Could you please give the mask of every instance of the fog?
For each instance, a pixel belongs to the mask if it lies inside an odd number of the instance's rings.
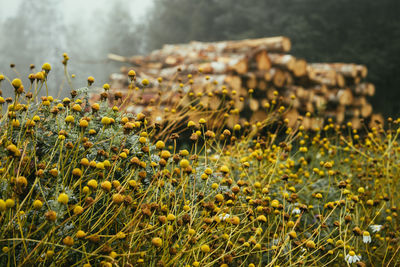
[[[392,116],[400,115],[400,92],[399,88],[400,46],[400,2],[396,0],[329,0],[325,1],[309,0],[161,0],[45,0],[36,1],[25,0],[0,0],[0,72],[12,78],[17,76],[26,77],[30,73],[29,64],[35,64],[38,72],[43,62],[50,62],[53,67],[49,80],[51,94],[57,94],[62,84],[63,77],[62,54],[66,51],[70,56],[69,71],[75,74],[74,88],[85,86],[87,77],[91,75],[95,77],[95,86],[102,86],[112,72],[118,72],[123,63],[107,62],[107,53],[113,53],[126,56],[146,53],[167,43],[186,43],[192,40],[205,41],[229,40],[283,35],[289,37],[293,44],[290,53],[297,57],[304,58],[309,62],[342,62],[364,64],[368,69],[368,82],[375,83],[377,94],[370,100],[374,105],[374,110]],[[4,95],[11,93],[11,89],[2,88]],[[16,63],[16,69],[9,68],[10,63]]]
[[[36,67],[35,71],[39,71],[43,63],[49,62],[53,68],[49,77],[50,92],[57,95],[60,87],[64,87],[63,94],[68,93],[63,82],[64,75],[62,61],[64,52],[68,53],[70,60],[68,68],[70,74],[75,74],[74,87],[86,86],[86,78],[91,75],[95,77],[95,85],[100,86],[107,81],[110,73],[118,70],[121,65],[107,61],[107,53],[113,53],[128,56],[145,52],[145,43],[139,40],[139,36],[143,23],[152,4],[153,0],[115,0],[111,1],[101,0],[61,0],[57,1],[51,0],[32,1],[12,0],[8,1],[0,0],[0,73],[5,73],[10,79],[19,76],[27,80],[27,76],[31,71],[28,67],[33,63]],[[10,88],[3,88],[3,95],[11,94]],[[15,64],[15,69],[10,68],[11,63]]]

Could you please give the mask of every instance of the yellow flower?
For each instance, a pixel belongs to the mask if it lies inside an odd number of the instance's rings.
[[[267,220],[265,216],[263,215],[261,215],[257,217],[257,221],[266,222]]]
[[[160,140],[161,141],[157,141],[156,146],[156,148],[161,150],[162,149],[165,147],[165,143],[164,142]]]
[[[297,237],[297,233],[293,230],[289,232],[289,236],[294,239]]]
[[[42,201],[38,200],[35,200],[33,203],[33,207],[36,209],[41,209],[43,205]]]
[[[90,85],[94,83],[95,79],[93,78],[95,77],[89,76],[87,80],[88,80],[88,84]]]
[[[136,72],[134,70],[130,70],[128,73],[129,78],[130,77],[132,77],[136,76]]]
[[[102,162],[98,162],[97,164],[96,162],[96,168],[101,170],[105,170],[103,169],[105,168],[103,163]]]
[[[224,173],[229,173],[229,169],[226,165],[222,165],[224,166],[221,166],[220,171]]]
[[[216,201],[221,202],[224,200],[224,196],[221,194],[217,194],[215,197]]]
[[[101,123],[104,125],[109,125],[111,122],[110,118],[106,117],[104,117],[101,119]]]
[[[167,216],[167,220],[170,221],[174,221],[175,219],[175,215],[171,214],[168,214]]]
[[[144,79],[143,78],[142,83],[144,86],[148,86],[149,84],[149,80],[148,79]]]
[[[74,243],[74,241],[72,237],[68,236],[64,238],[63,241],[64,245],[68,246],[72,246]]]
[[[76,237],[79,238],[83,238],[87,235],[84,231],[80,230],[78,230],[76,234]]]
[[[124,200],[124,198],[121,194],[117,193],[113,195],[112,198],[113,203],[117,204],[121,204]]]
[[[82,107],[80,105],[76,104],[72,107],[72,109],[73,111],[80,112],[82,111]]]
[[[74,121],[74,117],[70,115],[69,115],[65,118],[65,122],[69,123],[73,123]]]
[[[72,171],[72,175],[77,177],[81,177],[82,173],[82,171],[78,168],[74,168]]]
[[[47,74],[51,69],[51,65],[48,63],[44,63],[42,66],[42,70],[44,70]]]
[[[156,237],[152,239],[152,244],[157,247],[161,247],[163,243],[161,238],[157,237]]]
[[[119,232],[116,234],[116,238],[118,239],[122,239],[126,238],[126,234],[123,232]]]
[[[65,204],[65,205],[69,203],[68,202],[69,198],[67,194],[63,193],[61,193],[58,197],[57,201],[60,203]]]
[[[15,204],[15,201],[12,199],[7,199],[5,202],[7,208],[13,208]]]
[[[205,253],[209,253],[210,251],[210,247],[208,245],[204,244],[205,245],[202,245],[200,249],[201,249],[201,251]]]
[[[184,159],[183,158],[180,162],[180,166],[181,168],[185,168],[189,167],[190,164],[188,160]]]
[[[90,188],[95,189],[98,187],[98,184],[96,180],[92,179],[90,180],[89,180],[87,184]]]
[[[309,240],[306,242],[306,247],[309,248],[310,248],[314,249],[316,246],[317,245],[313,242],[315,241]]]
[[[0,199],[0,212],[2,212],[6,210],[6,202],[2,199]]]
[[[100,109],[100,105],[98,103],[94,103],[95,104],[92,104],[91,108],[93,109],[91,110],[98,111]]]
[[[22,85],[22,83],[21,79],[17,78],[12,81],[12,85],[15,89],[19,89]]]
[[[169,159],[167,158],[171,157],[171,153],[167,150],[163,150],[161,153],[161,157],[164,159]]]
[[[101,188],[106,191],[109,192],[111,191],[111,187],[112,187],[111,183],[109,181],[105,181],[101,183]]]
[[[75,206],[73,211],[75,215],[78,215],[82,213],[83,211],[83,207],[82,207],[78,205],[76,206]]]

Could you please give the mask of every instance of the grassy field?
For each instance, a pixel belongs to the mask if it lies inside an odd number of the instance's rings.
[[[296,127],[290,128],[279,116],[287,109],[275,101],[269,110],[271,118],[278,118],[276,123],[265,122],[237,124],[233,129],[211,129],[205,119],[186,122],[180,136],[171,131],[159,137],[164,127],[162,123],[155,126],[141,113],[134,115],[121,113],[118,106],[110,106],[109,85],[105,85],[99,103],[88,103],[94,77],[88,77],[88,87],[71,90],[71,98],[57,99],[47,94],[47,78],[51,73],[51,66],[45,63],[41,72],[29,76],[30,83],[0,75],[0,86],[13,86],[16,95],[11,98],[0,97],[2,116],[0,120],[0,266],[261,266],[396,266],[400,264],[399,250],[400,152],[398,141],[400,119],[387,118],[385,124],[358,132],[350,124],[339,126],[330,121],[322,129],[304,130],[299,116]]]

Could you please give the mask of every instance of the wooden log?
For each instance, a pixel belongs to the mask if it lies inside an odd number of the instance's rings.
[[[268,86],[267,81],[263,79],[258,79],[257,87],[258,89],[263,91],[267,90]]]
[[[350,89],[339,89],[335,90],[330,90],[327,96],[329,102],[334,105],[350,105],[353,101],[353,95]]]
[[[251,72],[250,72],[243,76],[243,80],[245,81],[245,84],[247,88],[252,89],[256,88],[258,84],[257,75],[255,73]]]
[[[365,105],[369,103],[368,102],[367,99],[363,96],[361,97],[357,97],[353,99],[352,104],[353,106],[360,107]]]
[[[327,86],[325,85],[316,85],[314,86],[309,88],[309,90],[313,92],[314,94],[321,95],[327,95],[329,91]]]
[[[292,71],[293,71],[294,76],[299,77],[303,76],[307,74],[307,62],[303,59],[296,59],[294,66]]]
[[[330,74],[319,72],[321,73],[316,73],[314,72],[313,74],[309,75],[311,82],[321,85],[325,85],[329,87],[337,87],[338,85],[338,83],[337,76],[332,77]],[[312,73],[310,70],[309,73]]]
[[[270,53],[269,56],[270,59],[273,67],[278,67],[291,71],[293,70],[296,62],[296,58],[294,56],[286,54],[278,54]]]
[[[362,127],[362,123],[360,118],[358,117],[353,117],[350,121],[352,125],[352,128],[356,129],[360,129]]]
[[[311,100],[312,99],[313,91],[311,90],[305,89],[305,88],[301,86],[291,85],[292,86],[287,86],[288,90],[294,92],[295,96],[299,99],[304,102],[307,102]]]
[[[385,123],[384,117],[380,114],[372,114],[370,118],[369,125],[368,125],[371,129],[374,128],[380,129],[380,128],[384,127],[384,121]]]
[[[308,117],[304,117],[302,123],[302,124],[305,128],[306,129],[313,129],[311,130],[321,129],[323,125],[324,121],[324,119],[320,117],[318,118],[311,117],[313,118]]]
[[[271,68],[269,71],[270,74],[272,78],[272,84],[277,87],[279,88],[284,86],[285,82],[285,75],[283,71],[277,68]]]
[[[284,119],[287,119],[288,121],[288,127],[294,128],[298,122],[299,114],[297,110],[298,109],[290,109],[290,110],[284,113],[283,115]]]
[[[152,68],[146,68],[154,74],[160,73],[158,75],[164,78],[169,78],[176,74],[178,71],[183,74],[194,74],[199,72],[205,74],[225,74],[234,73],[243,74],[247,73],[248,69],[248,59],[244,56],[234,56],[230,57],[221,57],[216,61],[200,63],[181,64],[177,65],[171,64],[172,67],[168,67],[160,69]]]
[[[250,110],[254,112],[258,110],[260,106],[259,103],[260,102],[256,99],[252,98],[248,98],[248,102],[247,102],[250,109]]]
[[[289,72],[284,72],[285,78],[285,84],[286,86],[294,84],[294,79],[291,73]]]
[[[369,117],[372,113],[373,109],[371,104],[368,103],[362,106],[361,107],[360,112],[361,110],[361,115],[364,119],[365,118]]]
[[[375,93],[375,86],[371,83],[361,83],[353,87],[353,92],[358,95],[373,96]]]
[[[359,117],[361,114],[360,109],[357,107],[347,107],[345,111],[345,116],[348,117]]]
[[[346,83],[345,84],[345,79],[343,75],[339,73],[337,73],[336,78],[336,83],[339,88],[343,88],[344,87]]]
[[[368,72],[368,68],[364,65],[356,65],[357,75],[363,78],[365,78],[367,76]]]
[[[357,68],[355,64],[339,63],[310,63],[312,64],[308,64],[315,70],[328,71],[332,70],[346,77],[356,77],[357,75]]]
[[[277,37],[272,37],[255,39],[251,39],[236,41],[218,42],[215,44],[225,52],[236,52],[241,51],[239,52],[247,51],[250,49],[263,48],[270,52],[286,52],[290,51],[291,47],[291,43],[289,38],[281,36]]]
[[[193,78],[194,85],[202,85],[216,82],[217,85],[224,85],[228,87],[229,89],[234,90],[238,92],[241,90],[242,85],[242,81],[240,77],[235,75],[226,75],[222,74],[220,75],[209,75],[207,76],[203,75],[199,75]]]
[[[266,111],[262,110],[258,110],[256,111],[251,115],[250,119],[250,123],[255,124],[253,123],[262,122],[267,119],[268,119],[268,113]]]
[[[165,53],[168,54],[179,54],[188,53],[188,51],[199,53],[211,52],[220,53],[239,53],[248,52],[257,49],[264,49],[270,52],[279,52],[284,53],[289,51],[291,47],[291,43],[289,38],[281,36],[276,37],[271,37],[255,39],[249,39],[233,41],[207,42],[203,42],[193,41],[188,44],[168,44],[163,46],[162,49],[155,51],[155,54]]]
[[[211,110],[218,110],[222,102],[220,98],[217,96],[213,94],[208,94],[200,98],[200,102],[202,102],[204,107]]]
[[[324,117],[327,119],[333,119],[333,120],[337,122],[335,123],[342,124],[345,118],[345,114],[346,108],[343,106],[339,106],[335,109],[333,110],[326,110],[324,113]]]
[[[325,110],[328,101],[325,96],[314,95],[312,101],[316,109],[316,110],[321,111]]]
[[[234,109],[235,109],[240,112],[241,111],[244,109],[245,105],[244,99],[242,98],[236,98],[236,99],[232,101],[234,101],[233,104]]]
[[[229,115],[226,119],[226,124],[227,128],[233,129],[234,126],[239,122],[240,116],[237,114],[229,114]]]
[[[257,71],[258,70],[262,71],[265,70],[269,70],[271,67],[271,61],[266,50],[262,49],[262,50],[255,52],[255,54],[253,57],[256,64]]]
[[[346,107],[341,105],[339,106],[338,106],[335,113],[335,117],[336,121],[338,124],[342,124],[344,122],[346,114],[345,115],[346,109]]]

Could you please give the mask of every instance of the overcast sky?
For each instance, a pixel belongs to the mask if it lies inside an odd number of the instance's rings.
[[[107,53],[115,53],[127,56],[136,54],[141,49],[136,49],[139,45],[134,46],[129,40],[110,38],[108,43],[104,42],[104,34],[111,34],[107,32],[102,32],[102,25],[111,19],[119,18],[119,14],[109,13],[114,6],[116,0],[6,0],[0,0],[0,37],[0,52],[5,52],[5,56],[0,56],[0,72],[12,77],[16,75],[9,67],[11,63],[15,63],[22,77],[27,77],[30,71],[28,66],[32,63],[40,67],[44,62],[48,62],[54,66],[50,83],[55,93],[64,76],[63,69],[61,63],[61,54],[66,51],[70,56],[69,68],[70,72],[76,74],[76,86],[81,87],[86,85],[86,80],[89,75],[97,78],[95,83],[99,86],[108,81],[109,74],[119,71],[121,64],[107,61]],[[47,27],[48,31],[35,31],[38,27],[34,27],[32,38],[25,44],[18,45],[18,39],[18,34],[11,29],[3,28],[7,19],[16,17],[19,6],[32,1],[32,4],[39,8],[48,2],[57,4],[57,11],[61,9],[63,13],[57,15],[65,21],[57,21]],[[136,23],[142,22],[144,17],[152,6],[154,0],[117,0],[120,5],[127,5],[122,8],[130,13],[132,18],[132,30]],[[40,19],[28,24],[35,25],[50,17],[46,12]],[[61,34],[53,31],[59,29],[57,26],[72,26]],[[128,35],[126,30],[116,29],[116,33],[123,37]],[[117,48],[125,47],[125,52],[113,51]],[[21,15],[21,23],[25,23],[24,19],[31,19]],[[12,46],[15,40],[17,45]],[[110,17],[104,18],[105,14]],[[109,44],[114,45],[109,48]]]
[[[92,14],[100,9],[106,8],[113,0],[53,0],[56,1],[60,1],[65,8],[65,18],[67,23],[77,19],[81,17],[88,17]],[[6,19],[10,16],[14,16],[17,11],[17,9],[21,1],[35,1],[33,0],[0,0],[0,20]],[[130,10],[132,14],[138,17],[141,17],[145,15],[147,10],[152,6],[153,0],[130,0],[128,10]],[[40,0],[36,2],[40,5]]]

